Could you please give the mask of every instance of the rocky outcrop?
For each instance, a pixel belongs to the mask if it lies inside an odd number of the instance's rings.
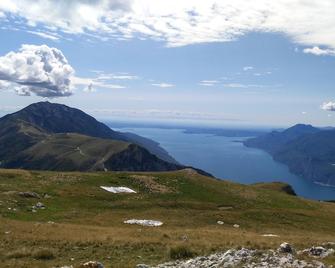
[[[280,267],[287,268],[304,268],[308,267],[313,268],[325,268],[333,266],[328,266],[317,260],[308,261],[300,258],[300,254],[295,254],[294,248],[288,243],[282,243],[277,250],[268,250],[264,251],[244,248],[240,249],[231,249],[222,253],[216,253],[209,256],[203,256],[188,260],[179,260],[158,265],[151,268],[205,268],[209,267],[214,268],[236,267],[253,268],[276,268]],[[314,256],[328,256],[334,252],[334,250],[321,247],[312,247],[311,249],[307,249],[302,251],[304,253],[308,252]],[[148,265],[140,264],[136,268],[150,268]]]

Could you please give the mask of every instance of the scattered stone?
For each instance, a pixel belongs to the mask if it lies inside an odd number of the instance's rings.
[[[34,214],[35,212],[36,214],[37,210],[42,210],[46,209],[45,205],[43,203],[39,202],[37,203],[33,206],[32,205],[32,210],[31,210]]]
[[[236,228],[240,228],[240,225],[236,224],[234,224],[233,227]]]
[[[124,223],[129,224],[135,224],[144,226],[153,227],[157,227],[163,225],[163,222],[159,221],[151,220],[146,220],[130,219],[132,220],[128,220],[124,221]]]
[[[280,253],[293,253],[294,251],[293,247],[289,244],[289,243],[285,242],[281,244],[277,251]]]
[[[99,262],[95,261],[91,261],[87,262],[80,266],[82,268],[104,268],[103,264]]]
[[[189,240],[188,236],[186,235],[182,235],[181,238],[182,242],[183,240],[184,242]]]
[[[224,222],[222,221],[217,221],[217,224],[222,225],[224,225]]]
[[[327,257],[335,252],[335,250],[331,248],[325,248],[320,246],[314,247],[314,246],[312,247],[299,252],[301,254],[306,254],[313,257],[323,258]]]
[[[39,202],[37,203],[36,203],[35,207],[38,209],[45,209],[45,205],[43,203]]]
[[[47,199],[51,198],[51,196],[45,193],[43,197],[43,198]]]
[[[26,198],[34,198],[39,199],[41,198],[40,195],[35,192],[31,192],[30,191],[26,192],[19,192],[19,196]]]
[[[239,250],[231,249],[222,253],[218,253],[207,256],[203,256],[187,260],[179,260],[158,265],[151,268],[208,268],[206,267],[217,268],[240,267],[247,268],[277,268],[281,267],[300,268],[327,268],[323,263],[316,261],[308,262],[304,260],[297,259],[294,254],[286,254],[284,255],[274,250],[261,251],[243,248]],[[150,268],[148,265],[139,264],[136,268]],[[284,249],[288,248],[286,242]]]
[[[137,267],[135,268],[149,268],[151,267],[145,264],[139,264],[135,266]]]

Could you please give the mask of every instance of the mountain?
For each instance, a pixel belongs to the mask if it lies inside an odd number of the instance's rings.
[[[307,125],[297,125],[282,132],[274,132],[258,137],[246,140],[244,144],[248,146],[262,149],[270,153],[276,161],[282,162],[288,166],[291,172],[301,176],[319,184],[330,185],[335,186],[335,130],[332,129],[328,130],[320,129]]]
[[[0,119],[0,125],[19,120],[26,122],[41,128],[45,131],[53,133],[76,133],[99,138],[110,139],[133,143],[145,148],[155,155],[159,158],[175,164],[180,164],[169,155],[167,151],[160,147],[158,143],[146,138],[134,134],[117,132],[97,120],[91,116],[78,109],[72,108],[64,105],[47,102],[39,102],[30,105],[23,109],[15,113],[7,115]]]
[[[126,135],[112,130],[92,117],[79,110],[62,105],[45,102],[39,102],[31,105],[16,113],[5,116],[0,119],[0,167],[48,170],[84,171],[91,170],[118,170],[141,171],[158,171],[177,170],[184,167],[173,161],[170,157],[171,162],[166,161],[158,157],[159,153],[165,157],[170,156],[163,150],[159,151],[158,143],[151,143],[151,150],[155,149],[155,155],[139,144],[150,143],[145,139],[141,142],[132,140],[140,140],[139,136]]]
[[[153,154],[157,156],[161,159],[168,162],[176,164],[179,164],[165,149],[161,147],[159,143],[150,139],[137,135],[133,133],[125,132],[120,133],[130,141],[141,146],[145,148]]]
[[[286,144],[304,135],[308,134],[312,134],[320,131],[321,130],[310,125],[298,124],[294,126],[283,131],[273,131],[270,133],[265,134],[258,137],[252,138],[245,141],[244,144],[249,147],[254,147],[262,149],[270,153],[273,153],[282,148]]]

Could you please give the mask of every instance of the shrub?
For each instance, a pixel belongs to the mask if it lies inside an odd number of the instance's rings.
[[[54,259],[55,257],[55,255],[53,251],[49,249],[40,249],[36,250],[33,254],[33,256],[35,259],[42,260],[47,260]]]
[[[169,254],[171,259],[182,259],[191,258],[195,256],[197,254],[194,251],[189,248],[185,246],[176,246],[178,247],[171,248]]]

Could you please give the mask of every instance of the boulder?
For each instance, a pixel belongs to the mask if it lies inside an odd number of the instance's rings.
[[[83,268],[104,268],[103,264],[99,262],[95,261],[90,261],[88,262],[87,262],[81,265],[80,267]]]
[[[41,198],[40,195],[35,192],[32,192],[29,191],[25,192],[19,192],[19,196],[26,198],[34,198],[39,199]]]
[[[280,253],[291,253],[291,255],[294,251],[293,247],[289,244],[289,243],[285,242],[283,243],[279,246],[278,251]]]
[[[313,246],[312,248],[306,249],[301,252],[304,254],[308,254],[310,256],[315,257],[324,258],[334,253],[334,249],[330,248],[328,249],[321,246]]]
[[[135,268],[149,268],[151,267],[145,264],[139,264],[135,266],[137,267]]]

